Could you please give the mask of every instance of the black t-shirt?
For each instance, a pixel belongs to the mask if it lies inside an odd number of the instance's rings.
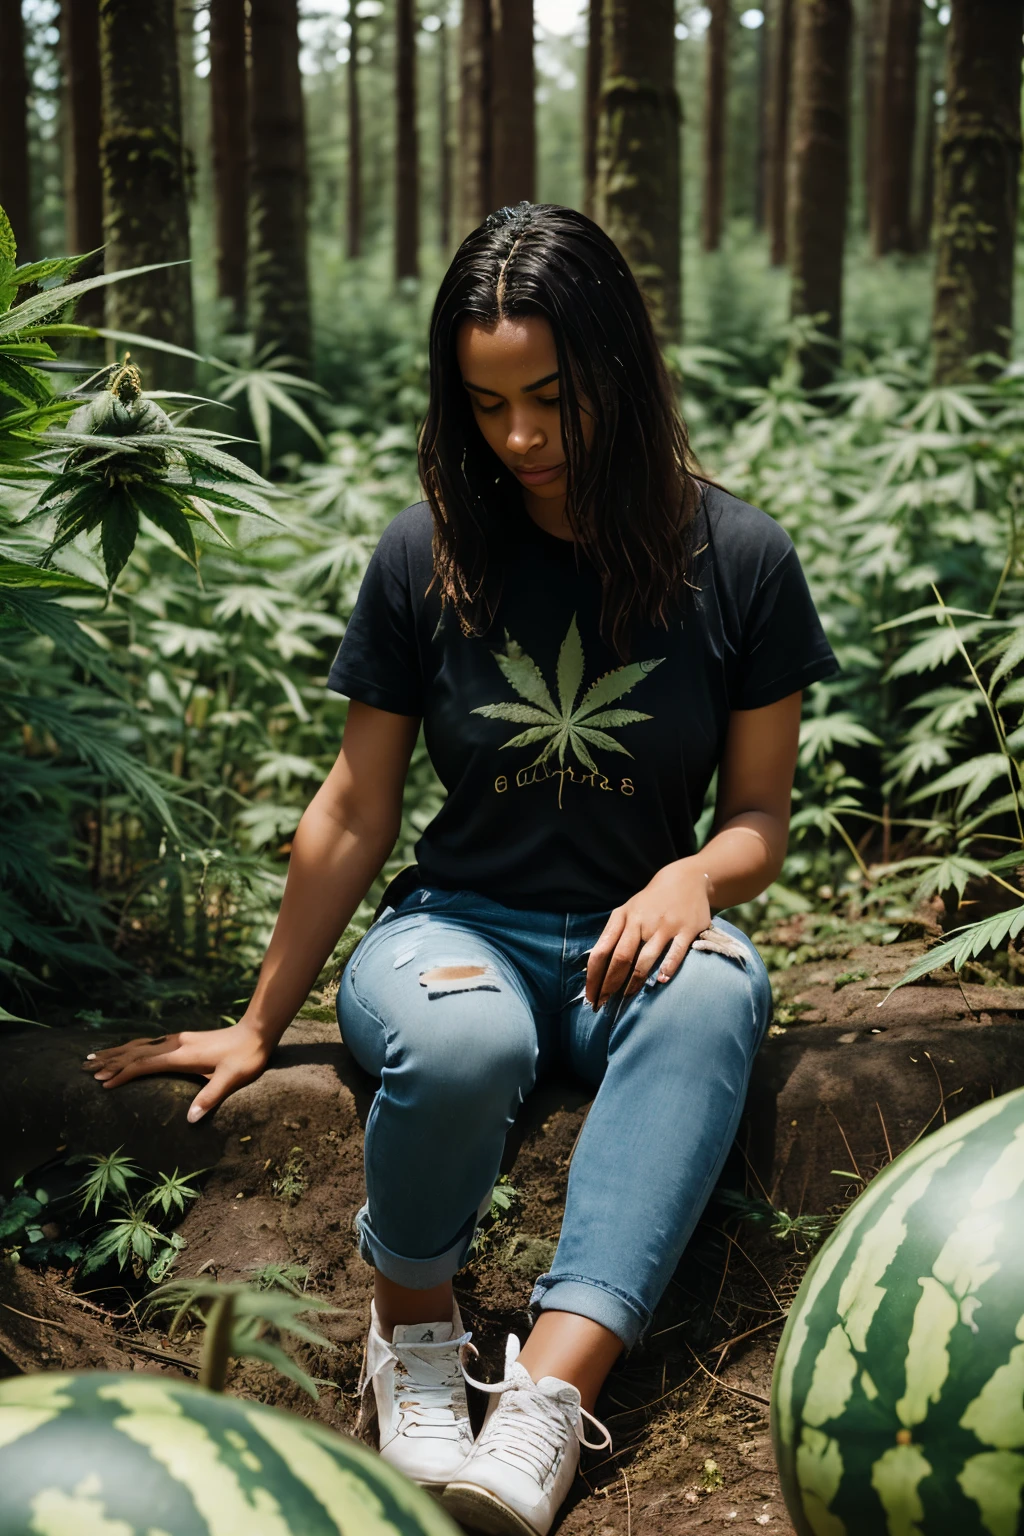
[[[574,542],[546,533],[522,509],[511,532],[497,620],[486,637],[466,637],[451,606],[442,609],[437,586],[425,597],[432,575],[432,520],[428,503],[420,502],[399,513],[385,530],[368,565],[351,619],[330,670],[328,688],[382,710],[423,717],[425,744],[448,798],[415,845],[417,864],[426,883],[445,888],[469,888],[512,907],[569,912],[605,911],[637,893],[663,865],[696,852],[694,826],[724,746],[730,711],[763,707],[838,671],[789,534],[767,514],[713,487],[707,489],[694,531],[692,582],[668,628],[635,622],[628,665],[599,637],[600,579]]]

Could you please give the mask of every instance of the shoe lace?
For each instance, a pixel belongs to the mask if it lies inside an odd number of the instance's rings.
[[[395,1363],[395,1393],[404,1416],[418,1425],[450,1425],[455,1417],[455,1391],[462,1386],[463,1368],[461,1362],[463,1351],[467,1348],[477,1353],[470,1343],[471,1336],[468,1332],[453,1339],[432,1343],[392,1346]],[[419,1379],[416,1367],[427,1365],[426,1357],[433,1356],[437,1363],[433,1379]]]
[[[571,1429],[581,1445],[593,1450],[610,1449],[612,1440],[607,1428],[580,1404],[573,1419],[567,1405],[539,1389],[523,1366],[513,1364],[506,1379],[495,1384],[482,1383],[469,1376],[463,1363],[463,1373],[467,1382],[486,1394],[501,1394],[496,1408],[477,1439],[477,1446],[495,1453],[505,1450],[532,1467],[539,1481],[543,1481],[550,1472],[564,1443],[567,1426]],[[595,1441],[587,1440],[581,1420],[588,1420],[601,1437]]]

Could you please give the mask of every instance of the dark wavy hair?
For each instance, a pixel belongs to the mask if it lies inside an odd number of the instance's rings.
[[[636,616],[664,625],[686,584],[690,559],[690,535],[700,497],[685,427],[643,296],[620,250],[593,220],[567,206],[524,203],[494,211],[462,242],[441,284],[432,312],[429,338],[430,402],[418,441],[419,474],[434,516],[433,561],[443,604],[451,603],[466,635],[489,631],[502,590],[504,532],[513,525],[509,512],[523,507],[521,484],[492,451],[477,426],[457,362],[456,341],[460,324],[468,318],[489,327],[505,318],[542,315],[551,324],[559,365],[563,448],[567,469],[566,517],[579,548],[598,570],[602,583],[601,632],[622,659],[628,658],[630,633]],[[590,453],[584,449],[578,392],[586,397],[596,418]]]

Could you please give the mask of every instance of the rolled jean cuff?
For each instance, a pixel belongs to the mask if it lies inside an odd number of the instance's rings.
[[[409,1258],[396,1254],[384,1245],[369,1225],[368,1203],[357,1212],[354,1223],[357,1232],[360,1256],[389,1280],[410,1289],[425,1290],[439,1285],[452,1278],[465,1263],[474,1238],[477,1220],[476,1214],[470,1218],[453,1244],[441,1254],[424,1258]]]
[[[538,1277],[529,1305],[532,1310],[559,1310],[583,1316],[602,1325],[621,1339],[627,1351],[642,1338],[651,1321],[651,1315],[641,1304],[624,1293],[580,1276],[559,1276],[545,1274]]]

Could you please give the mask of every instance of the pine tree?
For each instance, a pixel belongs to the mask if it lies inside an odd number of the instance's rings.
[[[351,260],[357,260],[362,255],[363,222],[362,173],[362,142],[359,88],[359,38],[356,5],[351,3],[348,12],[349,35],[347,79],[348,165],[346,211],[346,255]]]
[[[491,56],[492,102],[492,157],[490,199],[494,207],[534,200],[536,177],[536,141],[534,99],[534,0],[492,0]]]
[[[756,31],[757,84],[756,137],[754,173],[753,222],[755,230],[764,230],[767,215],[766,198],[768,162],[770,52],[768,40],[767,16],[763,13],[764,19]]]
[[[419,198],[418,143],[416,116],[416,27],[415,0],[396,0],[396,99],[397,103],[395,205],[395,275],[398,280],[419,275]]]
[[[793,76],[793,136],[788,205],[788,248],[792,276],[791,315],[820,316],[816,329],[838,342],[842,324],[842,288],[848,175],[849,109],[849,67],[852,21],[851,0],[796,0],[796,43]],[[803,377],[808,388],[817,385],[833,370],[836,354],[809,347],[803,354]]]
[[[99,56],[99,0],[77,0],[62,6],[60,21],[60,49],[62,80],[65,234],[66,249],[75,254],[95,250],[103,244],[103,202],[100,164],[101,108],[101,86]],[[103,295],[100,289],[80,299],[76,318],[83,323],[102,324]],[[102,256],[96,258],[96,270],[102,270]]]
[[[183,165],[174,0],[148,0],[143,8],[134,0],[99,0],[103,124],[101,142],[104,211],[105,259],[109,271],[157,262],[189,262],[188,210]],[[110,328],[139,333],[186,347],[194,345],[190,267],[186,263],[107,287],[105,317]],[[133,347],[133,360],[143,367],[147,383],[186,388],[192,383],[192,366],[188,360]]]
[[[938,151],[936,223],[937,252],[932,333],[934,381],[947,383],[969,379],[974,355],[989,352],[1005,357],[1009,354],[1013,319],[1013,285],[1021,143],[1021,74],[1024,4],[1021,0],[953,0],[947,45],[946,113]]]
[[[662,342],[678,340],[681,316],[680,269],[680,105],[675,83],[675,17],[673,0],[648,0],[640,7],[627,0],[604,0],[603,64],[598,157],[597,219],[622,250],[646,296]]]
[[[195,106],[195,0],[176,0],[176,20],[181,128],[182,159],[187,197],[192,201],[196,195],[196,178],[197,158],[194,134]]]
[[[210,0],[210,78],[211,140],[218,296],[228,304],[231,329],[245,327],[248,190],[247,79],[245,0]]]
[[[448,253],[451,239],[452,198],[451,177],[451,154],[449,140],[448,36],[447,25],[442,14],[439,18],[439,26],[436,33],[438,46],[438,161],[439,245],[442,253]]]
[[[788,123],[790,106],[793,41],[793,0],[775,0],[772,13],[770,78],[767,135],[766,200],[766,221],[769,238],[770,260],[773,265],[782,265],[786,259],[786,214],[789,137]]]
[[[913,251],[912,201],[914,148],[917,108],[918,49],[922,0],[887,0],[876,106],[878,121],[876,132],[877,157],[874,173],[874,203],[871,223],[873,251],[876,256],[893,251]]]
[[[299,59],[298,0],[251,0],[251,41],[249,87],[249,286],[251,323],[256,353],[272,346],[306,366],[312,356],[307,251],[307,175],[304,118]]]
[[[493,143],[492,139],[491,0],[463,0],[459,40],[459,93],[457,179],[457,237],[460,241],[483,220],[493,207],[492,188]]]
[[[942,85],[944,60],[944,37],[937,37],[938,25],[929,25],[923,40],[918,126],[915,137],[917,145],[915,176],[917,191],[914,207],[913,240],[915,252],[921,253],[930,248],[935,204],[935,168],[937,147],[938,111],[936,96]]]
[[[704,252],[717,251],[721,242],[724,203],[725,135],[729,42],[730,0],[710,0],[710,22],[707,30],[705,49],[706,67],[704,97],[703,188],[701,215],[701,242]]]
[[[858,25],[861,83],[861,111],[863,170],[863,223],[870,233],[875,215],[877,174],[879,153],[879,105],[882,49],[885,30],[886,0],[862,0],[858,12]]]
[[[0,0],[0,204],[5,210],[15,231],[20,258],[31,259],[33,246],[28,133],[28,84],[21,0]]]
[[[602,64],[603,0],[589,0],[582,130],[581,137],[583,153],[583,192],[582,209],[591,218],[595,216],[599,117]]]

